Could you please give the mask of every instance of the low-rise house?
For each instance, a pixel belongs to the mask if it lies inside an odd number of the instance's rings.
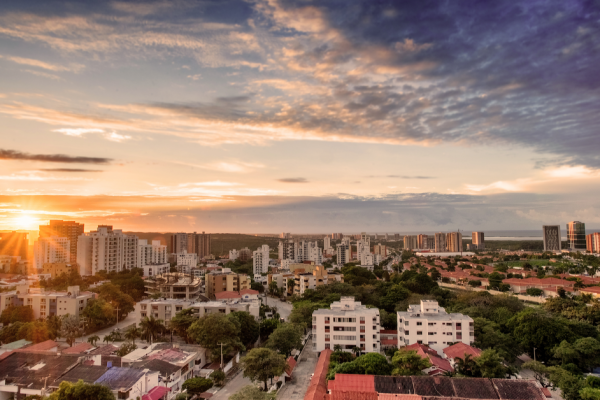
[[[430,367],[423,370],[423,373],[431,376],[438,375],[442,375],[446,373],[454,370],[450,362],[439,355],[437,351],[428,346],[418,343],[416,343],[405,347],[402,349],[409,351],[414,351],[422,358],[428,359],[431,365]]]
[[[159,295],[163,298],[186,300],[193,300],[198,298],[201,294],[202,284],[202,280],[187,274],[179,273],[166,273],[164,274],[151,277],[145,280],[146,295],[150,296]]]
[[[140,397],[159,384],[159,372],[146,369],[142,370],[131,368],[113,367],[109,369],[99,378],[95,382],[109,387],[117,399],[122,400],[135,400]]]
[[[445,359],[449,361],[453,368],[455,369],[456,359],[465,359],[466,355],[469,355],[473,358],[479,357],[482,352],[481,350],[461,342],[460,342],[448,347],[443,350],[443,355]]]
[[[194,315],[199,318],[210,313],[221,313],[228,314],[235,311],[241,311],[248,312],[256,318],[258,318],[260,309],[260,301],[249,299],[247,302],[242,300],[243,295],[236,295],[236,298],[227,301],[223,300],[217,301],[195,302],[183,300],[169,299],[146,299],[140,302],[140,318],[151,316],[163,320],[167,325],[177,312],[190,308],[194,309]]]
[[[27,306],[33,309],[34,319],[45,318],[52,315],[59,316],[69,315],[78,317],[90,300],[97,296],[91,292],[81,292],[79,286],[72,286],[68,287],[67,291],[47,291],[43,288],[32,288],[28,285],[17,285],[14,291],[0,293],[0,311],[11,305],[16,306]]]

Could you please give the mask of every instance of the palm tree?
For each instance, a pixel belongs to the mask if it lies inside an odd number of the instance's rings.
[[[456,371],[462,375],[468,377],[473,377],[477,375],[477,365],[475,361],[470,354],[465,354],[464,359],[459,357],[455,358],[456,367]]]
[[[147,340],[149,340],[151,345],[154,337],[163,329],[162,320],[156,319],[152,316],[146,317],[141,321],[139,325],[142,333],[142,337]]]
[[[359,356],[361,352],[361,348],[357,346],[356,346],[352,348],[352,351],[355,355],[357,357]]]
[[[341,351],[342,349],[341,345],[337,344],[335,345],[334,346],[334,351]]]
[[[135,340],[140,337],[142,333],[140,328],[133,326],[127,330],[125,334],[125,338],[132,341],[132,344],[136,345],[135,344]]]
[[[92,335],[94,336],[90,336],[86,341],[94,346],[95,346],[95,344],[99,339],[100,341],[100,337],[96,335]]]
[[[108,344],[110,344],[108,343],[112,340],[111,339],[110,335],[106,335],[103,340],[105,342]]]

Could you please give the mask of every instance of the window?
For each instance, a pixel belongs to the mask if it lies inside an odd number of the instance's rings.
[[[405,321],[405,326],[409,326],[409,321]]]
[[[406,334],[404,335],[409,335],[409,331],[407,330],[406,329],[404,333]]]
[[[416,325],[418,326],[422,326],[422,322],[417,322]]]
[[[428,332],[428,335],[433,336],[431,335],[435,335],[438,333],[434,332]]]
[[[328,343],[326,344],[325,345],[325,349],[330,349],[330,344]]]
[[[422,331],[417,331],[417,335],[422,335]]]
[[[429,322],[431,323],[428,323],[428,326],[432,326],[436,325],[435,321],[434,323]]]

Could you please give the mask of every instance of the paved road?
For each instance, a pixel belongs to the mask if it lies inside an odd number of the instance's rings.
[[[292,374],[292,380],[280,389],[277,398],[284,400],[303,400],[311,380],[311,376],[314,372],[318,360],[317,353],[312,351],[312,340],[309,339],[301,356],[297,365]]]
[[[273,306],[277,307],[279,313],[281,317],[287,320],[290,314],[293,307],[291,303],[279,301],[279,298],[269,297],[262,297],[263,301],[263,304],[273,307]]]
[[[237,392],[243,387],[253,383],[247,378],[243,377],[241,369],[234,378],[226,383],[226,385],[218,390],[211,399],[214,400],[228,400],[230,396]],[[215,388],[209,390],[209,392],[214,393]]]
[[[121,330],[122,329],[134,323],[139,324],[141,319],[140,314],[140,305],[138,302],[135,306],[135,310],[127,315],[127,317],[123,320],[119,321],[118,326]],[[118,325],[114,325],[101,330],[82,337],[76,340],[77,343],[82,342],[87,342],[88,337],[96,335],[100,337],[98,344],[102,345],[104,337],[112,332]],[[145,343],[145,342],[137,338],[136,343]],[[121,342],[115,342],[115,345],[120,346]]]

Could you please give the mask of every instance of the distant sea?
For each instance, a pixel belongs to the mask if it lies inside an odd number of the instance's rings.
[[[542,241],[543,239],[541,229],[539,230],[517,230],[495,231],[484,231],[485,235],[485,240],[495,241],[493,240],[502,241],[525,241],[523,240]],[[562,238],[566,237],[566,231],[561,233]],[[464,234],[468,236],[467,232]]]

